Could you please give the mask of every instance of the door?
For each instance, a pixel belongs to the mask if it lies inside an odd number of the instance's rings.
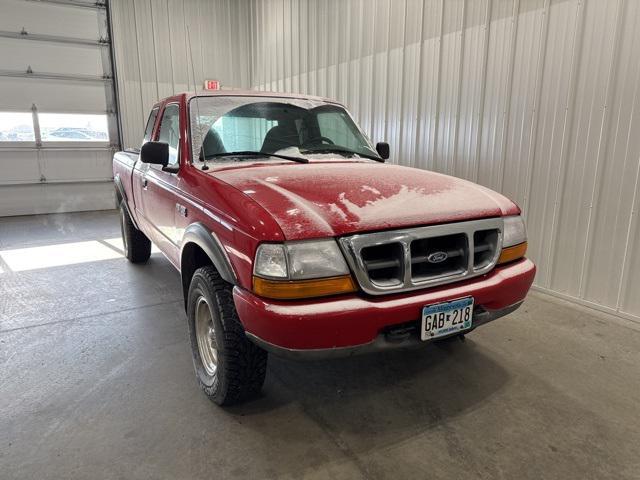
[[[114,190],[112,176],[112,157],[119,144],[107,8],[104,1],[85,1],[29,2],[18,0],[0,0],[0,172],[0,216],[107,209],[114,208]]]
[[[178,257],[175,223],[175,218],[177,198],[176,193],[180,173],[170,173],[163,170],[161,166],[147,164],[141,167],[141,177],[142,187],[141,194],[143,214],[150,225],[151,240],[171,259],[175,261]],[[180,130],[179,125],[179,104],[167,104],[162,114],[157,141],[164,142],[169,145],[169,166],[177,167],[179,163]]]
[[[143,163],[138,159],[134,167],[132,175],[132,188],[133,194],[129,201],[129,206],[131,211],[135,211],[136,220],[147,230],[151,228],[144,214],[142,202],[143,194],[145,191],[145,186],[143,183],[143,178],[148,170],[148,165]],[[159,107],[154,107],[149,116],[145,129],[143,144],[152,139],[157,118],[159,111]]]

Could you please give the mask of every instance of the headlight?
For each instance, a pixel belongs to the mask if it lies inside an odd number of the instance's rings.
[[[280,244],[263,244],[258,247],[254,269],[255,274],[266,277],[283,278],[288,278],[288,273],[284,245]]]
[[[526,228],[522,216],[516,216],[504,217],[503,246],[504,247],[509,247],[517,245],[527,241]]]
[[[522,258],[526,254],[527,246],[526,228],[523,219],[519,216],[504,217],[503,244],[503,248],[497,264],[507,263]]]
[[[315,241],[289,242],[282,244],[262,244],[258,247],[255,258],[253,284],[255,292],[259,295],[272,298],[289,299],[328,295],[355,291],[355,287],[345,260],[336,242],[332,239]]]

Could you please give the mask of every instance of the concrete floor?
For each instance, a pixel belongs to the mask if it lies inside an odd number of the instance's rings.
[[[374,478],[639,479],[640,471],[640,325],[533,293],[519,312],[473,332],[466,342],[339,361],[298,364],[271,357],[263,398],[224,411],[207,400],[195,383],[188,343],[178,275],[161,254],[154,254],[146,266],[135,266],[109,254],[110,243],[95,243],[120,236],[116,214],[105,212],[0,219],[0,290],[0,478],[29,478],[145,478],[322,478],[341,479]],[[82,263],[63,265],[89,245],[96,248]],[[18,251],[14,250],[62,244],[79,241],[71,247]],[[58,266],[37,269],[43,255]]]

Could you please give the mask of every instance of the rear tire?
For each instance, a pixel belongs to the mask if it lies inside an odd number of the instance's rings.
[[[189,332],[194,368],[199,385],[206,395],[216,404],[227,406],[247,400],[260,392],[265,379],[268,353],[248,340],[243,327],[238,317],[233,300],[232,286],[223,280],[213,266],[206,266],[197,269],[192,278],[187,299],[187,311]]]
[[[151,252],[151,243],[144,233],[137,229],[134,225],[123,202],[120,205],[120,223],[125,257],[132,263],[144,263],[149,259]]]

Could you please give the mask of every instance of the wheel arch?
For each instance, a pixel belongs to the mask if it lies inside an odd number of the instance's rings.
[[[223,280],[233,285],[238,283],[235,272],[227,255],[221,243],[216,235],[200,222],[189,225],[185,230],[181,244],[180,263],[180,267],[184,301],[185,301],[185,309],[191,279],[195,271],[199,268],[208,265],[212,265],[217,271]]]

